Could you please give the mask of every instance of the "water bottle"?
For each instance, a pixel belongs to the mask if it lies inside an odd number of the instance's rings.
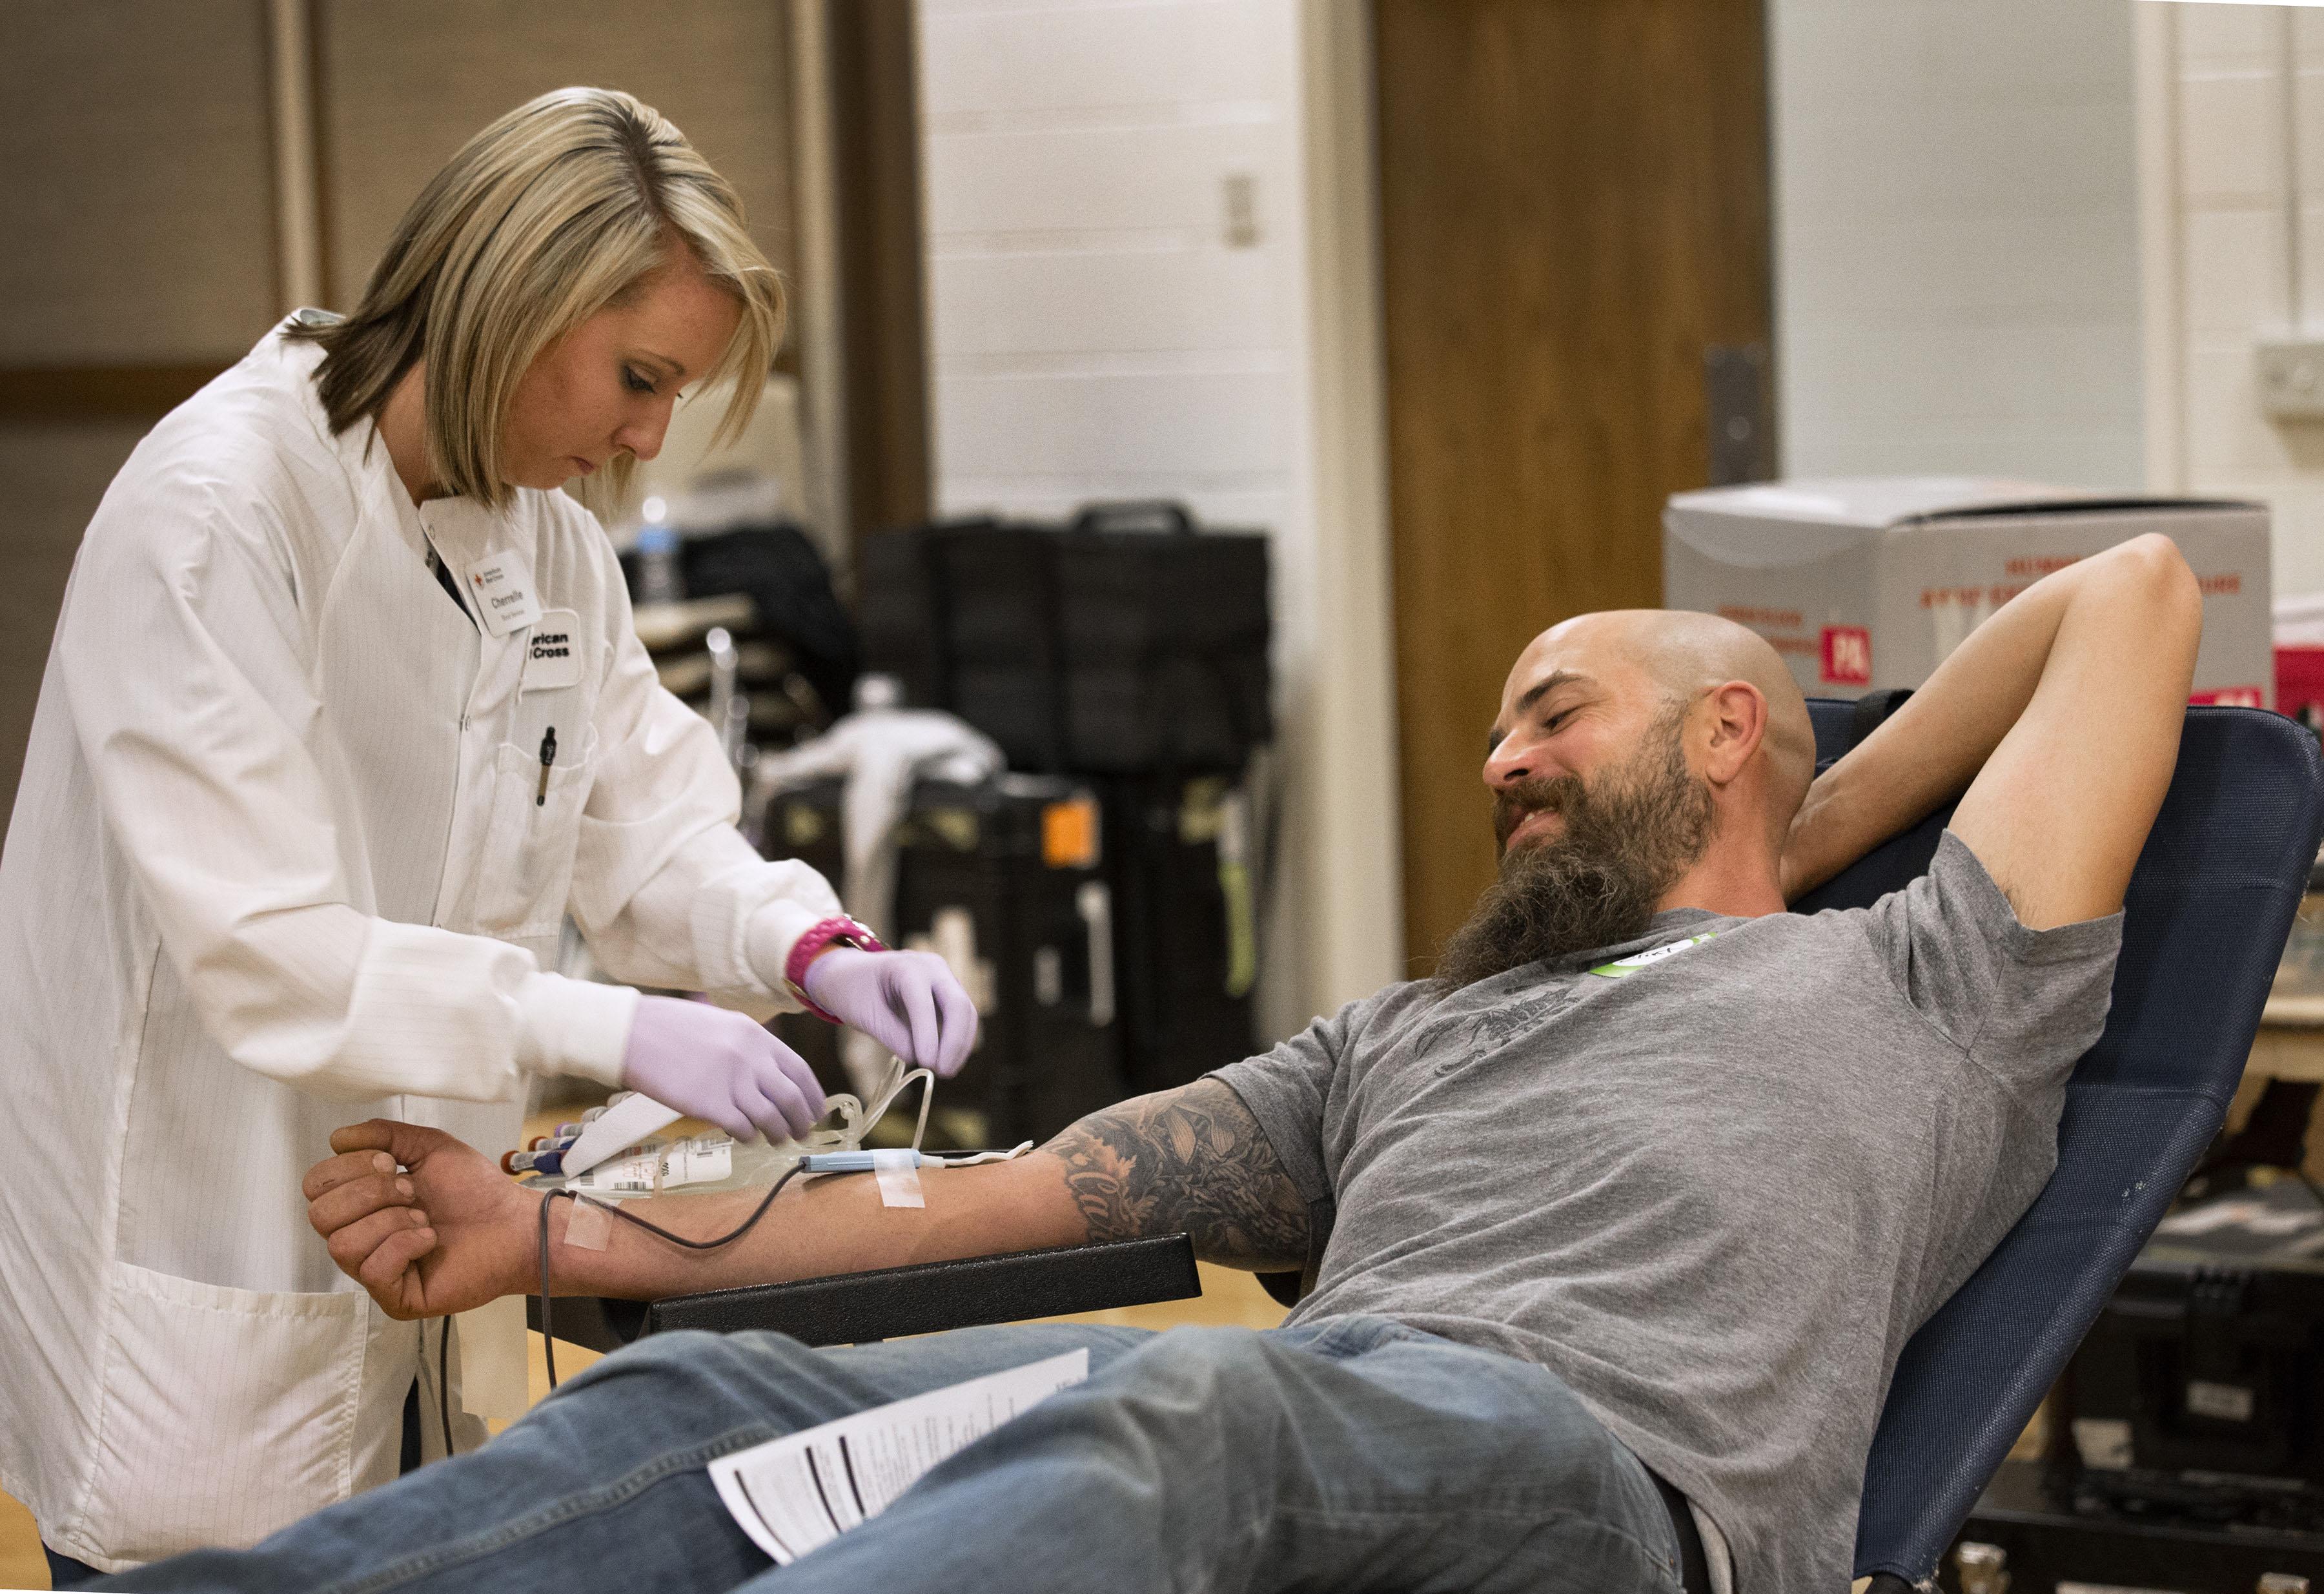
[[[677,531],[666,523],[652,521],[640,530],[635,545],[638,572],[637,603],[640,606],[683,602],[685,592],[680,560],[680,539]]]

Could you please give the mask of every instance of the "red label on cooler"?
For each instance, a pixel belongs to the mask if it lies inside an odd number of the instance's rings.
[[[1830,684],[1868,686],[1871,683],[1871,642],[1868,629],[1856,626],[1825,626],[1821,632],[1821,681]]]
[[[2241,706],[2257,708],[2264,706],[2263,687],[2256,686],[2216,688],[2191,692],[2189,699],[2190,705]]]

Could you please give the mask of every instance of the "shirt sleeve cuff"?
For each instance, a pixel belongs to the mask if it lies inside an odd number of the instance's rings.
[[[800,1005],[788,985],[784,973],[794,946],[809,929],[835,915],[819,912],[808,906],[791,899],[779,899],[765,903],[751,919],[746,938],[747,956],[753,972],[786,1011],[800,1010]]]
[[[617,1089],[622,1083],[622,1064],[640,996],[636,989],[535,972],[519,992],[519,1063],[530,1072],[574,1075]]]

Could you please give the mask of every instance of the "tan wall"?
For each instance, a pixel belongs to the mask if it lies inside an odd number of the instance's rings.
[[[2257,344],[2293,333],[2313,339],[2324,314],[2324,11],[2246,5],[2143,7],[2141,110],[2147,143],[2150,482],[2158,488],[2267,502],[2273,511],[2273,590],[2279,597],[2324,594],[2324,422],[2271,419],[2264,408],[2257,376]]]
[[[7,160],[0,162],[0,213],[8,218],[9,240],[0,251],[0,364],[52,365],[99,363],[150,364],[235,357],[264,330],[275,314],[272,156],[263,7],[254,0],[96,0],[88,4],[14,7],[0,55],[0,124],[6,128]]]
[[[272,152],[263,5],[255,0],[94,0],[93,4],[21,8],[0,51],[0,99],[9,159],[0,164],[0,211],[12,233],[0,255],[0,368],[229,363],[258,337],[276,315]],[[71,419],[18,413],[0,421],[0,812],[11,806],[57,606],[80,533],[112,475],[150,423],[147,419]],[[66,382],[33,378],[21,384],[31,400]]]
[[[791,259],[787,32],[779,0],[696,0],[647,6],[620,0],[323,0],[318,14],[317,52],[326,207],[327,279],[335,308],[353,300],[401,212],[425,182],[473,132],[527,98],[558,87],[589,85],[629,91],[669,117],[741,193],[758,242],[788,279]]]
[[[75,0],[75,4],[14,7],[0,57],[0,210],[12,230],[0,261],[0,815],[11,806],[57,605],[79,535],[111,477],[157,416],[42,409],[42,393],[87,391],[42,371],[229,364],[283,312],[267,0]],[[741,191],[760,243],[788,278],[793,255],[787,5],[779,0],[311,0],[326,299],[342,309],[354,299],[396,220],[442,161],[496,115],[549,88],[589,83],[627,89],[669,115]]]
[[[59,605],[80,534],[113,475],[145,429],[143,422],[111,422],[0,424],[0,815],[12,810],[21,761]]]

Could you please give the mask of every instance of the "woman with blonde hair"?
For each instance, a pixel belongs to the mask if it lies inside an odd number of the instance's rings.
[[[569,88],[532,100],[477,134],[420,194],[348,317],[300,311],[152,431],[114,481],[80,547],[51,654],[0,873],[0,1054],[19,1161],[0,1198],[0,1481],[32,1507],[61,1582],[206,1544],[243,1544],[397,1470],[409,1396],[429,1454],[483,1438],[437,1379],[512,1326],[393,1323],[338,1269],[304,1221],[300,1178],[339,1124],[377,1114],[438,1125],[480,1145],[514,1145],[526,1076],[561,1073],[638,1090],[743,1136],[802,1132],[823,1108],[812,1074],[758,1020],[800,1006],[865,1028],[909,1060],[953,1072],[974,1040],[974,1009],[937,958],[881,951],[811,870],[760,860],[734,829],[739,787],[707,725],[658,686],[602,527],[559,487],[575,476],[615,481],[656,452],[681,391],[728,387],[725,432],[745,425],[780,336],[781,293],[730,189],[663,117],[624,94]],[[616,978],[710,994],[712,1007],[545,972],[568,913]],[[437,1236],[410,1216],[399,1248],[428,1267]]]

